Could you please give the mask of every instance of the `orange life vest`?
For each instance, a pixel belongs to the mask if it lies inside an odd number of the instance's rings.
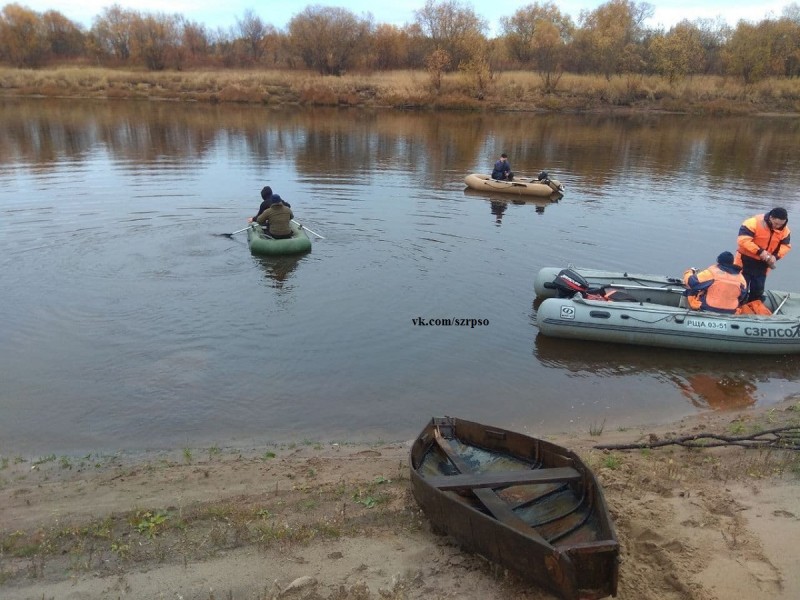
[[[766,214],[750,217],[742,223],[737,240],[737,251],[734,261],[735,265],[742,266],[742,255],[760,261],[759,252],[765,250],[779,259],[784,257],[791,250],[790,237],[790,230],[787,224],[782,229],[771,229],[766,220]]]
[[[754,300],[743,305],[738,309],[736,314],[746,314],[767,315],[771,315],[772,313],[768,307],[759,299],[758,300]]]
[[[746,283],[741,273],[729,273],[715,264],[693,275],[689,272],[685,273],[684,281],[689,288],[696,292],[688,297],[689,306],[695,310],[706,310],[725,313],[735,313],[747,287]],[[701,287],[710,280],[710,285]]]

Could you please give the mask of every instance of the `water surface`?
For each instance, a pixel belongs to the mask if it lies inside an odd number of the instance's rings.
[[[795,119],[443,114],[221,107],[139,102],[67,102],[26,100],[0,102],[0,453],[39,453],[263,443],[274,441],[409,439],[434,415],[449,414],[541,435],[605,422],[607,429],[668,420],[700,410],[767,405],[797,393],[798,359],[790,357],[725,356],[546,339],[537,335],[532,281],[540,266],[568,265],[679,275],[688,266],[706,267],[721,250],[733,250],[739,225],[748,216],[781,204],[796,214],[800,167],[796,146],[800,123]],[[259,190],[267,183],[290,202],[298,219],[323,236],[309,254],[288,259],[250,256],[244,235],[220,236],[242,228],[260,203]],[[462,177],[471,171],[487,172],[503,150],[520,176],[547,170],[567,186],[562,200],[514,203],[510,198],[465,192]],[[800,255],[792,253],[767,282],[777,289],[800,290]],[[486,319],[489,325],[470,327],[414,326],[419,318]]]

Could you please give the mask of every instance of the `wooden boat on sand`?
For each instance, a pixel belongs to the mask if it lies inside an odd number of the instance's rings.
[[[552,443],[510,431],[450,417],[432,418],[414,442],[410,454],[410,470],[413,495],[429,519],[433,529],[449,534],[465,548],[513,570],[520,576],[569,600],[597,599],[617,594],[619,544],[600,486],[592,472],[575,453]]]
[[[465,177],[465,184],[469,188],[481,191],[501,192],[519,195],[534,196],[546,198],[555,193],[563,194],[564,186],[557,180],[548,178],[545,172],[539,175],[544,175],[543,179],[520,177],[516,177],[511,181],[492,179],[490,175],[472,173]]]
[[[546,298],[536,307],[536,325],[543,336],[713,352],[782,355],[800,353],[800,294],[774,290],[765,291],[763,303],[772,314],[727,314],[689,309],[683,294],[685,287],[679,278],[590,269],[546,267],[540,270],[533,283],[537,296]]]

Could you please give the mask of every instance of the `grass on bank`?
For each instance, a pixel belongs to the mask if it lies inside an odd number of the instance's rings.
[[[406,464],[398,464],[397,471],[369,479],[341,479],[333,483],[320,481],[316,469],[298,464],[298,469],[285,474],[288,485],[276,486],[273,491],[176,506],[143,506],[94,518],[49,521],[31,529],[0,531],[0,585],[24,579],[42,579],[53,573],[116,573],[132,567],[155,563],[199,561],[225,551],[248,546],[264,550],[275,547],[282,551],[317,541],[376,534],[384,529],[418,531],[426,525],[410,498]],[[206,451],[194,449],[194,462],[187,461],[185,448],[166,459],[141,465],[128,465],[116,455],[105,456],[105,464],[114,470],[104,476],[116,479],[167,468],[201,467],[200,456]],[[246,460],[261,463],[264,459],[258,453],[247,460],[238,450],[225,451],[213,445],[207,452],[207,465],[237,465]],[[29,462],[36,467],[40,480],[56,479],[63,468],[52,454]],[[276,444],[270,456],[293,455],[296,444]],[[325,448],[321,442],[304,441],[314,456]],[[75,461],[79,469],[88,468],[101,458],[86,457],[86,461]],[[347,443],[331,443],[329,448],[336,450]]]
[[[167,71],[156,72],[84,67],[31,70],[0,68],[0,96],[81,97],[111,99],[141,99],[222,103],[242,103],[272,106],[292,105],[482,110],[587,111],[613,107],[622,107],[708,114],[748,114],[759,112],[800,113],[800,79],[769,79],[747,87],[734,78],[714,76],[696,76],[671,84],[663,77],[631,75],[611,77],[610,81],[599,75],[563,74],[554,93],[544,94],[541,78],[536,72],[520,71],[493,73],[488,77],[461,72],[443,74],[440,86],[426,71],[398,71],[346,75],[341,77],[325,76],[303,71],[261,70]]]
[[[592,449],[584,457],[587,463],[597,473],[602,484],[606,484],[613,471],[626,471],[626,457],[628,452],[635,452],[647,461],[649,475],[662,482],[683,481],[692,470],[683,467],[697,467],[696,472],[702,476],[723,482],[745,479],[757,480],[784,476],[800,478],[800,451],[767,445],[746,448],[732,444],[709,448],[694,446],[667,445],[655,448],[646,447],[636,450],[624,450]],[[731,420],[720,434],[734,436],[757,434],[772,429],[777,425],[800,429],[800,401],[795,401],[782,409],[772,408],[756,418],[741,414]],[[643,488],[654,483],[649,480],[642,482]]]

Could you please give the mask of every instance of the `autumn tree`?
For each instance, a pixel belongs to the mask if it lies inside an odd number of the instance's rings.
[[[767,21],[766,25],[770,31],[767,35],[770,40],[772,71],[776,76],[795,77],[800,76],[800,21],[785,16],[775,21]]]
[[[416,69],[425,68],[425,63],[428,51],[426,37],[418,23],[410,23],[403,26],[403,34],[408,38],[409,43],[406,68]]]
[[[771,45],[769,28],[765,27],[763,23],[755,25],[745,21],[739,21],[725,50],[725,55],[728,73],[741,77],[745,85],[749,85],[763,79],[769,75],[772,66]]]
[[[85,50],[86,35],[84,29],[57,11],[49,10],[44,13],[41,18],[48,44],[50,54],[54,58],[73,58],[81,56]]]
[[[438,94],[441,90],[444,72],[450,68],[451,60],[449,55],[445,50],[438,48],[429,54],[425,60],[425,65],[429,75],[432,89]]]
[[[267,49],[267,41],[269,36],[275,34],[276,30],[274,26],[264,23],[261,18],[254,14],[253,11],[248,9],[240,20],[237,20],[237,27],[241,42],[243,43],[247,60],[253,64],[258,64],[263,58]]]
[[[650,41],[650,49],[653,62],[653,68],[668,79],[671,85],[677,80],[691,74],[701,72],[703,67],[704,52],[701,42],[701,34],[697,27],[685,20],[679,23],[664,34],[654,36]]]
[[[178,15],[152,14],[136,14],[131,21],[130,38],[130,56],[133,61],[144,65],[150,70],[156,71],[165,69],[171,60],[174,66],[179,66],[180,33],[182,18]]]
[[[416,21],[422,32],[428,39],[431,51],[438,49],[444,50],[450,58],[450,68],[458,68],[462,62],[473,61],[477,58],[486,58],[475,56],[476,44],[479,40],[485,41],[485,31],[489,28],[486,20],[478,16],[471,7],[462,4],[457,0],[427,0],[422,9],[415,11]]]
[[[205,25],[200,24],[192,21],[184,21],[181,31],[181,38],[180,43],[183,53],[185,62],[192,66],[197,66],[207,61],[212,53],[212,47],[211,36]]]
[[[289,41],[291,46],[306,66],[326,75],[340,75],[355,64],[360,52],[366,49],[368,38],[372,28],[371,20],[359,18],[351,12],[342,8],[317,6],[309,6],[293,17],[288,24]]]
[[[582,11],[579,19],[581,26],[576,33],[575,45],[581,65],[586,69],[601,73],[610,80],[611,76],[618,73],[641,70],[643,61],[641,57],[642,51],[643,21],[654,14],[653,6],[645,2],[637,3],[631,0],[611,0],[592,11]]]
[[[378,24],[372,34],[370,41],[370,51],[371,61],[374,67],[380,70],[398,69],[406,67],[408,63],[409,49],[412,41],[407,31],[396,26],[385,24]]]
[[[120,62],[127,62],[131,54],[131,40],[134,23],[138,17],[137,13],[122,8],[117,3],[103,9],[100,15],[95,18],[91,29],[91,33],[100,51],[114,58]]]
[[[539,73],[547,92],[553,91],[564,71],[566,54],[574,32],[574,25],[569,15],[563,15],[552,1],[541,5],[537,2],[517,10],[513,16],[501,18],[501,29],[504,35],[504,40],[511,56],[524,65],[535,68]]]
[[[44,62],[48,52],[48,42],[46,29],[39,14],[18,4],[7,4],[0,13],[0,57],[12,65],[18,67],[40,67]]]
[[[698,19],[691,22],[696,28],[699,36],[698,40],[702,48],[703,56],[703,68],[702,72],[706,74],[720,74],[724,72],[723,59],[723,50],[732,34],[732,28],[720,17],[714,20],[708,19]]]

